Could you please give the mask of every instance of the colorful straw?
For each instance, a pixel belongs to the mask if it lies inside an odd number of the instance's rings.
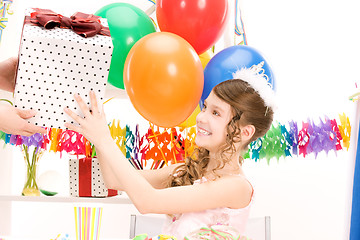
[[[76,239],[79,240],[97,240],[99,239],[101,223],[102,215],[102,207],[74,207],[75,219]]]

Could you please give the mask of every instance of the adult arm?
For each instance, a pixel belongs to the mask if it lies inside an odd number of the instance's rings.
[[[46,130],[40,127],[33,124],[28,123],[27,119],[32,117],[37,113],[33,110],[22,110],[9,105],[0,104],[0,130],[6,133],[11,134],[17,135],[30,136],[36,133],[40,133],[45,134]]]
[[[0,89],[11,92],[13,92],[15,87],[15,77],[16,73],[17,65],[18,58],[14,57],[13,57],[11,58],[10,58],[1,62],[0,63]]]

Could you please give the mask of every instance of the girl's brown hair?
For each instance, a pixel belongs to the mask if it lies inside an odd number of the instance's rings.
[[[218,157],[219,163],[217,167],[212,171],[216,174],[216,170],[222,169],[226,163],[230,160],[231,155],[236,152],[235,143],[241,141],[240,136],[241,131],[240,126],[251,125],[255,126],[255,132],[251,139],[244,144],[245,148],[253,141],[260,137],[264,136],[271,126],[273,118],[273,109],[265,105],[264,101],[256,91],[245,81],[238,79],[232,79],[220,83],[213,88],[214,94],[222,100],[230,105],[232,110],[233,116],[227,126],[227,135],[226,142],[222,147]],[[187,158],[184,163],[176,168],[171,176],[167,185],[170,187],[188,185],[192,185],[194,181],[203,177],[209,162],[209,151],[200,147],[195,150],[191,157]],[[239,159],[239,160],[242,165],[243,158]]]

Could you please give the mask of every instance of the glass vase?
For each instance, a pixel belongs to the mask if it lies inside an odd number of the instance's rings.
[[[37,148],[39,147],[35,147],[31,154],[30,149],[30,147],[23,145],[22,148],[26,165],[26,177],[25,182],[22,193],[23,196],[40,196],[40,191],[37,184],[36,180],[37,176],[37,171],[38,161],[42,155],[44,151]]]

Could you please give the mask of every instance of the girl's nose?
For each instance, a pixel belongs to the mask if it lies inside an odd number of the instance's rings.
[[[203,110],[202,112],[201,110],[196,117],[196,123],[203,122],[204,114]]]

